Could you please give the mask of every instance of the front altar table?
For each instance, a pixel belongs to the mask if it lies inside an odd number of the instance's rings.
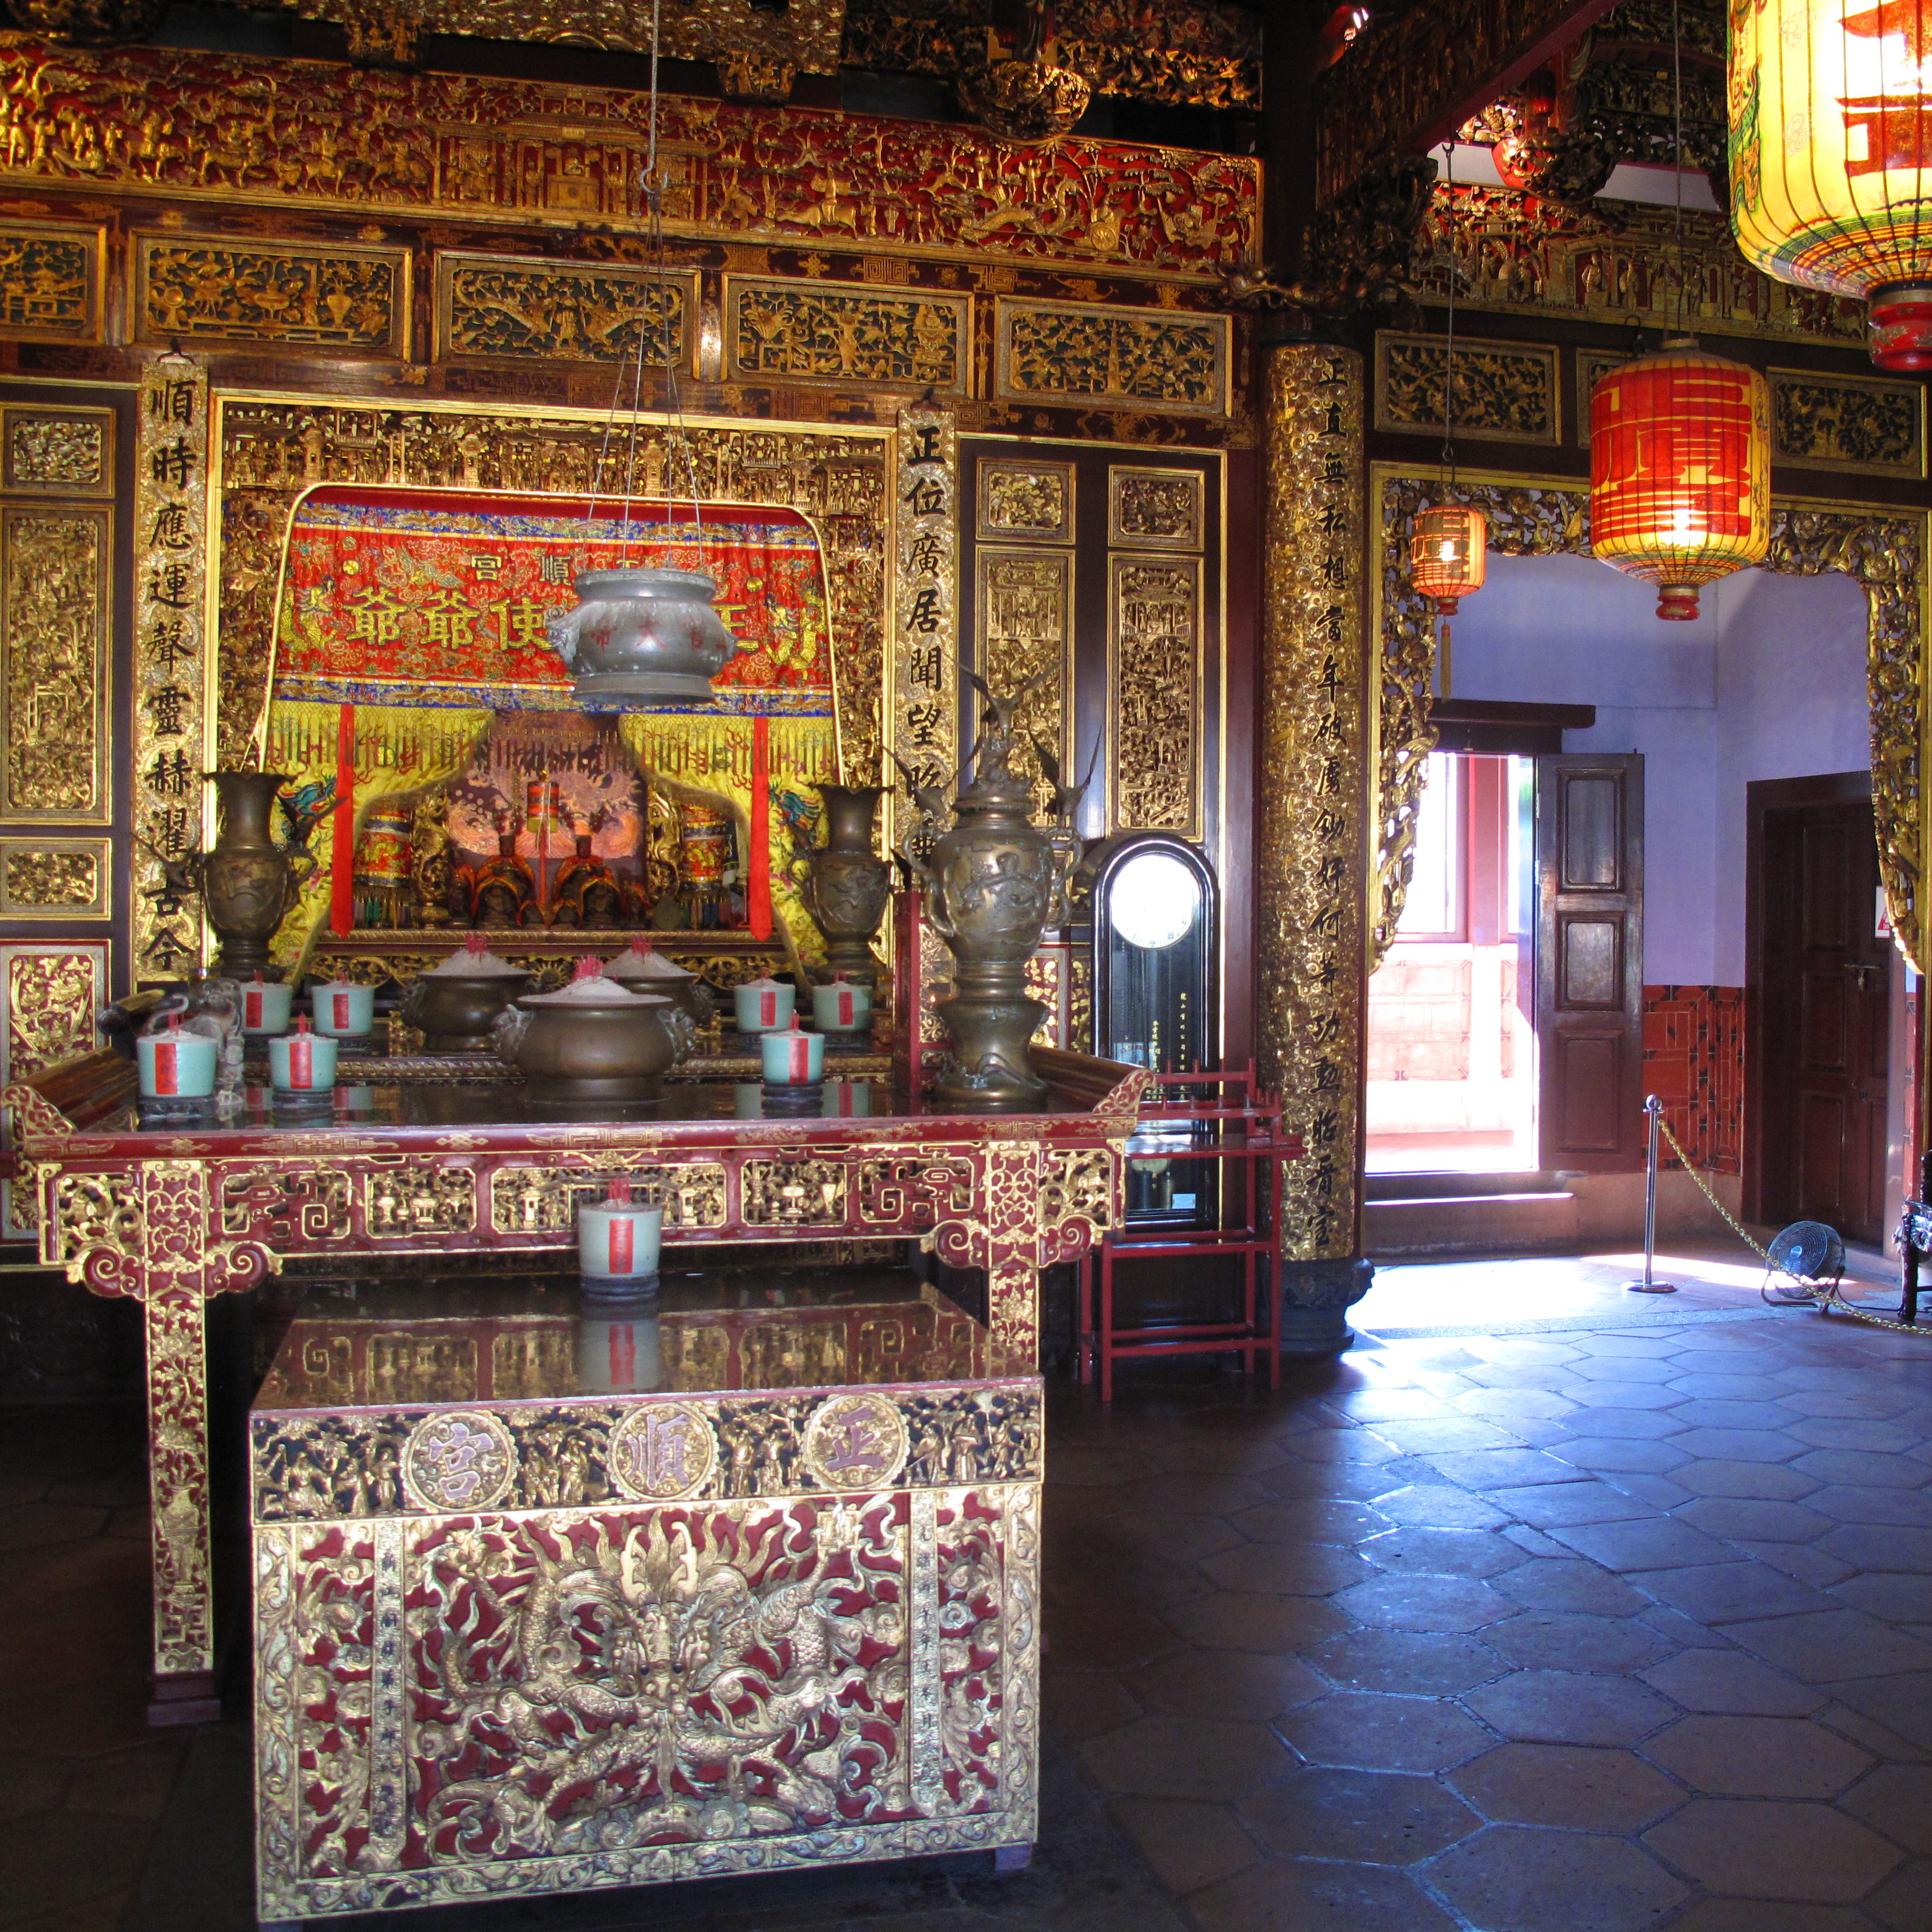
[[[254,1590],[256,1822],[259,1911],[263,1922],[981,1850],[1023,1863],[1036,1813],[1041,1382],[1000,1371],[986,1328],[904,1267],[669,1268],[655,1297],[616,1303],[582,1294],[574,1270],[494,1277],[445,1258],[424,1279],[346,1273],[312,1282],[250,1414]]]
[[[1122,1214],[1123,1147],[1134,1126],[1144,1071],[1055,1050],[1035,1048],[1032,1063],[1052,1090],[1047,1108],[1027,1114],[946,1114],[887,1084],[826,1081],[820,1113],[781,1112],[747,1084],[673,1084],[637,1119],[541,1120],[524,1111],[518,1090],[489,1085],[379,1084],[340,1088],[330,1107],[278,1108],[258,1088],[232,1117],[162,1118],[135,1103],[131,1066],[111,1053],[93,1054],[8,1088],[20,1174],[36,1205],[43,1259],[98,1294],[138,1298],[145,1315],[155,1616],[154,1722],[195,1721],[215,1715],[204,1304],[210,1296],[250,1288],[289,1258],[556,1250],[573,1245],[574,1208],[622,1175],[662,1196],[668,1245],[679,1252],[743,1243],[914,1240],[947,1265],[986,1271],[989,1347],[1016,1373],[1036,1367],[1040,1270],[1076,1259]]]

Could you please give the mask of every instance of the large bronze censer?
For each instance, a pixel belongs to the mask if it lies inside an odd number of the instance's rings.
[[[483,934],[470,934],[463,949],[418,976],[406,992],[400,1012],[404,1023],[423,1030],[425,1050],[431,1053],[487,1053],[492,1050],[495,1021],[513,1000],[530,987],[532,975],[491,953]]]
[[[932,1091],[939,1104],[970,1112],[1027,1112],[1044,1103],[1048,1090],[1028,1064],[1028,1044],[1048,1010],[1026,992],[1026,968],[1048,926],[1064,921],[1070,851],[1060,838],[1031,823],[1032,787],[1012,769],[1013,713],[1028,692],[1008,700],[988,695],[986,722],[976,753],[974,781],[959,790],[954,802],[955,826],[940,838],[921,872],[929,894],[929,916],[955,956],[955,992],[937,1008],[955,1043]]]
[[[524,1074],[528,1100],[539,1107],[562,1107],[579,1112],[604,1106],[631,1106],[660,1098],[664,1077],[676,1059],[672,1034],[665,1019],[674,1004],[662,995],[634,992],[604,976],[602,961],[592,956],[579,960],[573,980],[556,992],[521,994],[497,1022],[496,1051]]]

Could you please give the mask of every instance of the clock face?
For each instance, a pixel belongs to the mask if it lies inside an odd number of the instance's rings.
[[[1147,851],[1131,858],[1114,878],[1109,892],[1109,912],[1114,932],[1129,944],[1147,951],[1172,946],[1192,931],[1202,911],[1202,889],[1193,872],[1176,857],[1159,851]]]

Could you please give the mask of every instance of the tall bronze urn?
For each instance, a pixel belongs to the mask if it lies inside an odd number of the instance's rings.
[[[874,852],[874,825],[882,788],[821,784],[814,786],[824,802],[827,830],[826,844],[800,854],[792,869],[804,904],[826,940],[828,972],[871,988],[875,982],[878,967],[870,948],[890,896],[891,867]]]
[[[994,724],[981,737],[974,782],[959,791],[955,802],[956,825],[938,840],[926,871],[932,894],[932,917],[956,957],[955,994],[937,1008],[953,1037],[954,1049],[932,1089],[940,1105],[970,1112],[1025,1112],[1043,1104],[1048,1089],[1030,1069],[1026,1048],[1048,1010],[1026,992],[1025,971],[1046,928],[1064,911],[1064,858],[1050,833],[1030,823],[1030,784],[1012,770],[1008,711],[996,708]]]
[[[216,787],[219,818],[218,839],[201,868],[202,893],[208,922],[220,944],[215,970],[229,977],[242,978],[270,970],[269,941],[299,896],[300,887],[316,862],[278,847],[271,834],[271,815],[276,795],[292,781],[286,773],[219,770],[206,775]]]

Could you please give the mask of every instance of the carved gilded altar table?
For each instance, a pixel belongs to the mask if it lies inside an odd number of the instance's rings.
[[[132,1069],[110,1053],[91,1055],[7,1088],[20,1172],[38,1206],[43,1259],[98,1294],[141,1300],[146,1327],[155,1623],[152,1722],[196,1721],[219,1714],[214,1694],[205,1312],[209,1297],[250,1288],[291,1258],[565,1249],[574,1243],[574,1208],[622,1174],[662,1193],[668,1246],[676,1252],[732,1244],[912,1238],[947,1265],[986,1271],[989,1347],[1017,1372],[1036,1366],[1040,1270],[1078,1258],[1121,1214],[1123,1154],[1145,1073],[1083,1056],[1036,1048],[1034,1062],[1053,1091],[1047,1109],[988,1117],[932,1113],[891,1088],[826,1082],[824,1114],[742,1118],[746,1088],[673,1085],[650,1119],[571,1124],[518,1118],[514,1094],[488,1087],[367,1086],[339,1089],[336,1109],[318,1119],[279,1112],[258,1090],[238,1115],[197,1121],[144,1120],[131,1099]]]
[[[335,1277],[313,1285],[252,1408],[257,1894],[264,1922],[984,1849],[1022,1862],[1036,1818],[1040,1380],[1000,1372],[986,1329],[905,1268],[749,1267],[670,1273],[650,1301],[616,1307],[580,1296],[574,1273],[492,1278],[444,1259],[428,1280]]]

